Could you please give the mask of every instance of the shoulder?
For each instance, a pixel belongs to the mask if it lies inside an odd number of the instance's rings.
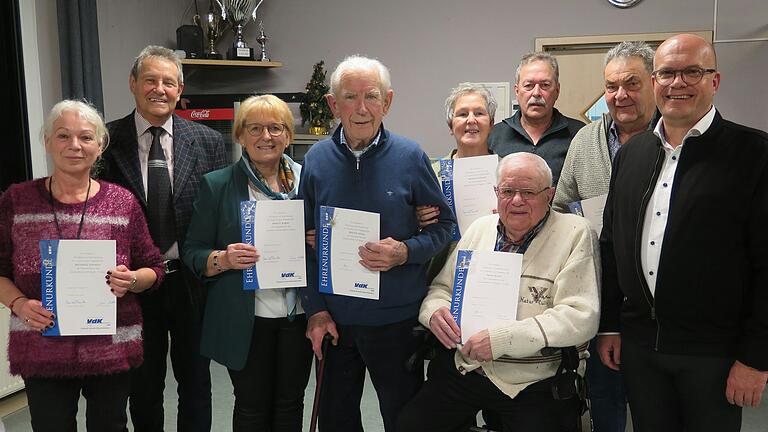
[[[25,200],[35,196],[30,194],[35,194],[40,190],[44,189],[44,183],[47,178],[40,178],[10,185],[0,196],[2,196],[3,200],[9,199],[14,201],[18,198]]]
[[[114,131],[120,131],[124,129],[128,128],[132,125],[135,125],[133,118],[134,115],[132,111],[131,113],[122,118],[110,121],[106,125],[108,130],[110,134]]]
[[[203,176],[204,181],[211,185],[212,187],[216,187],[222,185],[231,180],[235,172],[235,164],[219,169],[212,171],[208,173]]]
[[[424,153],[420,145],[415,141],[411,139],[391,132],[387,130],[383,133],[386,133],[387,143],[391,146],[396,150],[400,152],[406,152],[410,154],[415,154],[420,156]]]
[[[571,149],[575,146],[587,145],[594,141],[594,137],[599,135],[603,129],[604,123],[602,119],[586,125],[580,129],[576,132],[571,143]]]
[[[585,126],[585,123],[580,120],[568,117],[563,115],[563,118],[567,124],[567,128],[571,133],[571,135],[573,135]]]
[[[587,219],[578,215],[566,213],[560,213],[554,210],[550,212],[550,216],[547,224],[552,232],[558,237],[558,241],[562,240],[571,239],[576,242],[589,239],[596,235]]]
[[[723,130],[727,133],[745,140],[749,143],[754,143],[768,150],[768,134],[764,131],[727,120],[721,118],[719,123]]]
[[[217,131],[209,127],[199,123],[185,119],[175,114],[174,113],[173,120],[175,133],[183,134],[187,134],[199,139],[202,138],[204,142],[207,141],[215,141],[213,142],[223,141],[222,135]]]
[[[98,181],[100,185],[100,187],[104,189],[105,194],[110,200],[114,200],[116,202],[134,202],[138,205],[138,201],[134,194],[127,189],[120,185],[104,180],[99,179]]]

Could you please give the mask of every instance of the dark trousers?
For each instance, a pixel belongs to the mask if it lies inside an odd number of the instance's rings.
[[[634,432],[730,432],[739,431],[741,427],[741,408],[735,405],[730,405],[725,397],[726,380],[735,359],[663,354],[638,346],[623,338],[622,343],[622,369],[626,384],[628,398],[631,410]]]
[[[586,378],[588,393],[591,405],[591,416],[595,432],[624,432],[626,427],[627,408],[626,393],[624,387],[624,381],[621,372],[613,370],[602,364],[596,349],[596,338],[590,344],[590,356],[587,361]]]
[[[126,408],[130,385],[130,372],[125,372],[110,375],[60,379],[48,378],[28,378],[24,379],[33,432],[77,432],[76,417],[81,390],[87,402],[86,409],[86,427],[88,431],[109,432],[127,432],[127,421]]]
[[[305,337],[306,325],[306,317],[302,313],[292,323],[286,318],[255,318],[250,349],[245,367],[238,371],[229,369],[229,373],[234,389],[235,400],[233,414],[233,432],[269,431],[274,432],[300,432],[302,428],[304,392],[308,382],[312,359],[311,342]]]
[[[580,420],[579,410],[580,402],[576,397],[566,400],[555,400],[552,394],[551,383],[547,380],[530,385],[517,395],[514,399],[503,393],[486,377],[474,372],[469,372],[462,376],[455,367],[453,358],[455,351],[441,350],[429,365],[427,382],[413,400],[403,409],[398,422],[397,432],[466,432],[474,423],[477,413],[481,410],[492,410],[501,421],[501,430],[505,432],[546,432],[577,431]]]
[[[191,303],[188,290],[180,271],[168,275],[160,288],[153,292],[141,294],[140,298],[144,323],[143,335],[144,349],[144,363],[133,373],[130,400],[131,420],[136,432],[153,432],[164,431],[164,392],[170,332],[170,354],[173,373],[177,383],[178,400],[177,431],[209,432],[211,427],[211,401],[210,360],[200,355],[200,335],[201,329],[200,312]]]
[[[325,366],[325,374],[322,391],[319,415],[319,427],[321,432],[363,432],[360,405],[364,384],[366,368],[376,391],[385,430],[389,432],[395,431],[395,423],[401,409],[417,392],[423,383],[423,361],[418,362],[413,371],[406,370],[405,363],[418,347],[419,341],[413,333],[413,328],[417,323],[416,318],[402,322],[379,326],[353,326],[337,325],[339,336],[338,346],[329,345]]]

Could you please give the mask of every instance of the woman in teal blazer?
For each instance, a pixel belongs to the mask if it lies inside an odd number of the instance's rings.
[[[243,157],[232,166],[205,175],[194,206],[194,212],[183,249],[183,260],[209,288],[203,323],[201,353],[227,367],[234,389],[233,431],[300,431],[302,426],[304,391],[308,381],[312,357],[311,344],[305,336],[306,320],[294,288],[244,291],[242,270],[253,266],[259,258],[258,252],[252,245],[241,243],[240,202],[249,200],[292,199],[297,193],[301,167],[284,153],[294,134],[294,120],[289,108],[283,101],[272,95],[250,97],[241,103],[233,125],[233,139],[243,147]]]

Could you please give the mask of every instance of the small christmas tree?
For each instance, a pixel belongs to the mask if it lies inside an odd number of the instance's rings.
[[[325,84],[326,73],[323,67],[325,61],[320,61],[314,65],[312,77],[306,86],[306,99],[300,106],[300,111],[302,119],[302,127],[309,121],[310,127],[310,133],[318,135],[327,134],[331,126],[333,119],[333,115],[325,99],[325,95],[329,92],[330,87]]]

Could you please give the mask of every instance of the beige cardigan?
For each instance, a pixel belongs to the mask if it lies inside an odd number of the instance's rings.
[[[553,376],[560,362],[559,355],[542,356],[540,350],[545,347],[577,346],[583,352],[589,340],[596,334],[599,318],[599,251],[596,237],[585,218],[573,215],[552,212],[541,232],[535,237],[523,258],[519,300],[517,307],[517,320],[489,329],[493,361],[481,363],[466,358],[457,350],[455,357],[456,368],[463,373],[481,367],[490,380],[503,392],[513,398],[528,385]],[[489,215],[476,220],[462,238],[446,264],[432,283],[422,305],[419,317],[420,322],[429,328],[429,319],[438,308],[450,307],[456,258],[459,249],[494,251],[499,215]]]

